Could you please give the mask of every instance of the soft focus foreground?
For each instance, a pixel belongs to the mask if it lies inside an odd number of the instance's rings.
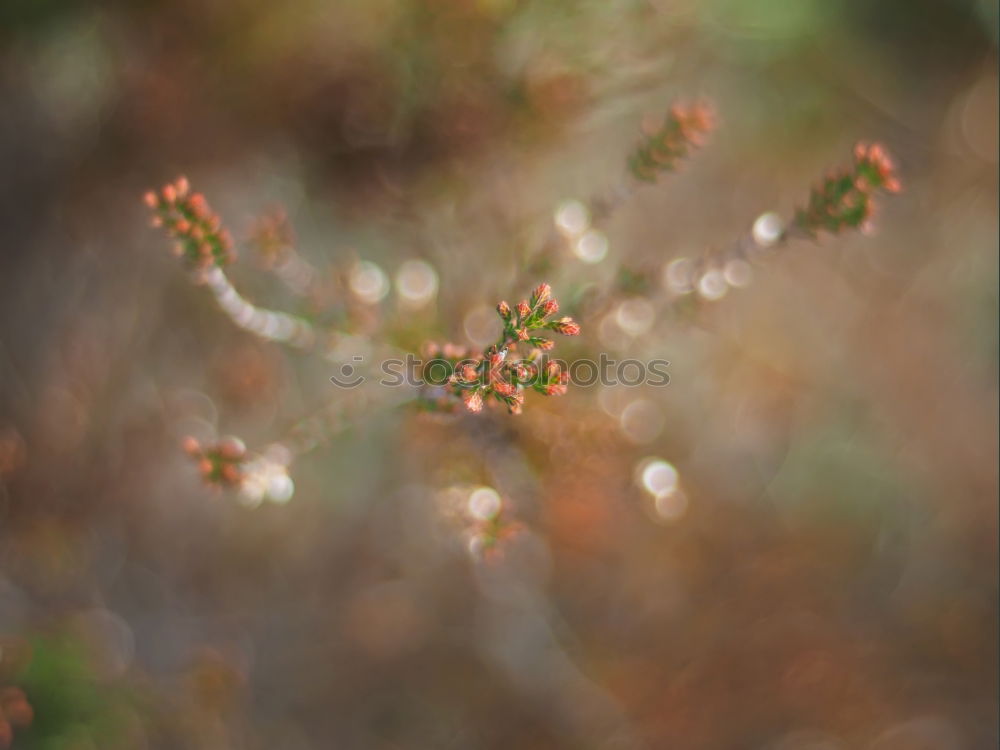
[[[430,0],[42,3],[15,0],[0,7],[0,307],[0,748],[743,748],[778,750],[972,750],[997,743],[997,10],[993,2],[696,0]],[[669,385],[580,385],[555,367],[525,396],[521,369],[555,338],[560,359],[669,360]],[[330,378],[372,372],[401,351],[473,362],[440,389],[337,386]]]

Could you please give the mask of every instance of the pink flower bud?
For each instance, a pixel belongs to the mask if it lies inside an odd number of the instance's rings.
[[[514,396],[517,392],[516,387],[511,383],[504,381],[498,381],[493,384],[493,388],[496,393],[507,398]]]
[[[497,306],[497,311],[500,316],[504,321],[508,321],[511,316],[511,309],[506,301],[501,301]]]
[[[471,413],[477,413],[481,411],[483,407],[483,401],[482,394],[477,390],[463,391],[462,398],[465,406]]]
[[[226,463],[221,466],[220,470],[220,474],[222,478],[226,483],[235,485],[239,483],[241,479],[241,473],[240,469],[236,464],[230,463]]]
[[[207,202],[201,193],[194,193],[188,198],[187,203],[188,208],[198,217],[204,219],[208,217],[210,213]]]
[[[245,455],[246,449],[244,443],[240,439],[233,437],[228,437],[221,440],[217,447],[220,456],[225,459],[230,460],[240,459]]]
[[[522,414],[524,397],[523,393],[516,393],[508,403],[508,412],[513,415],[517,415]]]
[[[564,317],[552,324],[551,328],[558,333],[568,336],[577,336],[580,332],[580,326],[568,317]]]
[[[559,309],[559,305],[556,299],[548,299],[544,304],[542,308],[542,313],[546,316],[556,313]]]
[[[530,313],[531,309],[526,301],[522,301],[518,303],[517,308],[518,315],[523,319],[527,317]]]
[[[546,301],[551,296],[551,288],[549,284],[545,283],[541,283],[532,293],[532,297],[536,304]]]

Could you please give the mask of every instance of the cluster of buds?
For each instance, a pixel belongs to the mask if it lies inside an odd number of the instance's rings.
[[[559,309],[558,303],[551,295],[551,286],[543,283],[534,290],[529,300],[523,300],[513,308],[506,302],[500,302],[496,309],[504,325],[500,340],[489,348],[479,357],[457,361],[448,385],[450,392],[460,397],[469,412],[480,412],[491,398],[505,405],[510,413],[519,414],[523,409],[525,387],[530,387],[545,395],[560,395],[565,394],[568,376],[555,361],[540,365],[541,353],[553,349],[554,341],[535,332],[550,331],[568,336],[580,334],[580,326],[568,317],[553,318]],[[523,358],[517,355],[519,345],[530,349]]]
[[[12,745],[14,729],[24,729],[31,725],[34,717],[34,712],[23,690],[17,687],[5,687],[0,692],[0,749],[6,749]]]
[[[672,105],[664,122],[660,126],[644,127],[643,140],[630,157],[628,162],[631,173],[638,180],[645,182],[655,182],[659,173],[674,170],[679,162],[704,143],[706,137],[714,125],[714,117],[711,107],[702,101],[691,105],[677,103]]]
[[[874,194],[880,190],[890,193],[898,193],[901,187],[893,162],[881,145],[860,143],[855,147],[853,164],[849,167],[829,174],[812,190],[807,207],[798,210],[795,217],[795,225],[813,238],[821,231],[838,233],[848,228],[868,229],[874,212]]]
[[[559,363],[554,361],[549,361],[539,371],[537,381],[533,383],[533,388],[544,395],[565,395],[568,389],[569,373],[563,369]]]
[[[247,459],[247,451],[243,442],[236,437],[226,437],[213,444],[204,446],[194,437],[186,437],[182,445],[185,452],[196,461],[200,475],[205,483],[215,487],[236,488],[241,486],[244,478],[244,464]]]
[[[152,226],[163,227],[175,241],[175,254],[184,259],[191,268],[206,269],[215,266],[223,267],[236,259],[231,235],[222,225],[220,217],[214,213],[201,193],[191,192],[188,180],[182,176],[172,183],[167,184],[158,192],[150,191],[145,194],[144,201],[153,212]]]

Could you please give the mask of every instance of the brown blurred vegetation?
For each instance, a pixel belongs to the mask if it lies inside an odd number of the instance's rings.
[[[14,748],[705,748],[970,750],[997,744],[997,6],[987,0],[780,3],[775,0],[455,0],[38,2],[7,0],[0,9],[0,629],[0,685],[22,684],[36,716]],[[415,314],[389,304],[371,317],[394,342],[464,337],[461,322],[470,308],[517,296],[525,249],[547,229],[559,200],[596,194],[619,177],[642,116],[698,94],[715,100],[722,127],[680,174],[640,193],[605,228],[613,250],[604,264],[548,270],[585,328],[575,353],[670,359],[671,386],[637,393],[654,428],[636,439],[613,395],[581,388],[512,417],[443,419],[396,410],[373,413],[295,464],[296,495],[288,505],[248,509],[201,486],[178,446],[182,434],[204,423],[262,446],[337,395],[328,380],[333,364],[291,355],[235,329],[178,268],[138,200],[143,189],[186,172],[239,234],[272,202],[286,205],[305,257],[319,268],[367,257],[391,272],[406,258],[422,258],[438,269],[438,307]],[[796,245],[757,274],[753,283],[679,325],[663,320],[639,338],[601,335],[602,319],[587,319],[587,282],[616,288],[612,264],[655,275],[667,259],[724,244],[765,210],[790,211],[822,170],[844,158],[856,139],[879,139],[898,157],[906,191],[884,206],[877,233]],[[442,488],[489,484],[511,501],[523,525],[498,564],[475,564],[439,504]],[[656,517],[634,476],[643,457],[660,456],[677,466],[690,505],[674,523]],[[247,256],[233,271],[251,298],[290,308],[297,302]]]

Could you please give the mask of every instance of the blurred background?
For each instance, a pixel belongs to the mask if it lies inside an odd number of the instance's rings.
[[[766,748],[770,750],[966,750],[997,745],[997,4],[991,0],[382,0],[267,2],[260,0],[3,0],[0,18],[0,691],[0,741],[21,748]],[[669,359],[667,388],[575,388],[558,400],[529,395],[524,415],[437,416],[338,391],[328,380],[342,361],[386,343],[413,350],[427,339],[479,345],[493,337],[491,307],[546,280],[585,334],[558,347],[562,355]],[[302,297],[245,246],[231,276],[247,298],[336,328],[327,358],[303,355],[239,330],[185,273],[150,220],[140,195],[183,172],[242,239],[255,216],[283,205],[321,292]],[[728,245],[767,210],[789,215],[823,171],[847,160],[856,140],[881,140],[898,161],[905,192],[882,203],[875,232],[794,243],[754,273],[752,284],[682,315],[660,314],[665,264]],[[545,264],[530,265],[560,210],[617,184],[643,118],[700,95],[714,101],[719,128],[681,171],[639,191],[607,221],[586,253],[562,246]],[[291,433],[314,449],[295,457],[280,504],[207,488],[180,447],[182,436],[238,435],[257,451]],[[500,497],[505,506],[500,539],[489,555],[476,555],[477,513]],[[304,442],[295,425],[313,415]]]

